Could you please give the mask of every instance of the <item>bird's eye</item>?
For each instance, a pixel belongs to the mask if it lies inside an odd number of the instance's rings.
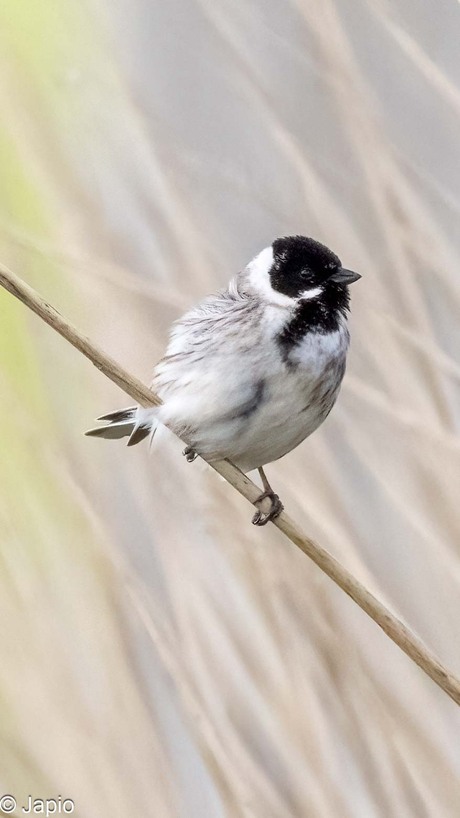
[[[331,262],[327,264],[327,269],[334,271],[337,267],[337,265],[335,262]]]

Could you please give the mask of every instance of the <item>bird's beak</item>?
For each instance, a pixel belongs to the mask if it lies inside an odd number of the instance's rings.
[[[350,284],[358,280],[363,276],[353,271],[349,270],[345,268],[341,268],[338,270],[329,277],[329,280],[338,283],[346,284]]]

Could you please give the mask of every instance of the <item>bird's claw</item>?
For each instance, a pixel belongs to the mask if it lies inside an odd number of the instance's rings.
[[[183,451],[182,453],[185,457],[187,462],[190,463],[194,461],[198,456],[197,452],[190,446],[187,446]]]
[[[252,519],[252,524],[259,526],[266,525],[269,521],[273,520],[280,515],[284,508],[279,496],[272,491],[267,490],[258,497],[256,503],[268,498],[271,500],[271,507],[269,512],[265,513],[259,510],[255,513]]]

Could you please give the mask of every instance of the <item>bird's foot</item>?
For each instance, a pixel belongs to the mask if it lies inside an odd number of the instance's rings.
[[[268,498],[271,500],[271,508],[266,514],[260,510],[257,511],[253,517],[252,524],[259,526],[262,526],[275,519],[283,511],[284,507],[278,495],[271,490],[266,490],[258,497],[256,503]]]
[[[194,461],[198,456],[197,452],[190,446],[187,446],[183,451],[182,453],[185,457],[187,462],[190,463]]]

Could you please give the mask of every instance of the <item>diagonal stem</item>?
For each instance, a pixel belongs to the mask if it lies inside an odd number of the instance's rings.
[[[273,522],[293,544],[299,548],[376,622],[393,642],[397,645],[442,689],[458,704],[460,704],[460,680],[441,663],[435,654],[349,572],[327,551],[304,534],[297,524],[283,511]],[[74,326],[65,319],[34,290],[6,267],[0,264],[0,284],[34,312],[82,353],[104,374],[141,405],[158,405],[162,402],[148,387],[127,372],[112,359],[100,350]],[[227,460],[208,464],[230,483],[241,495],[255,505],[261,490],[244,474]]]

